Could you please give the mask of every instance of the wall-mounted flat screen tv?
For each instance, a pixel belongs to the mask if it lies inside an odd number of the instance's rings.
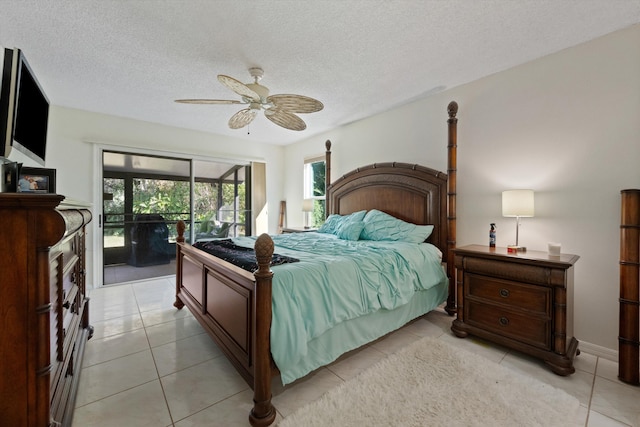
[[[45,161],[49,107],[49,101],[27,61],[21,49],[5,49],[0,94],[0,153],[0,157],[8,157],[13,147],[44,167]]]

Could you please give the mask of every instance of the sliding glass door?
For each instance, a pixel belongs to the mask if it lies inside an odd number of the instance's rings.
[[[250,166],[108,151],[103,151],[103,211],[100,219],[103,231],[103,284],[112,284],[172,274],[175,255],[176,223],[180,220],[187,222],[187,237],[189,241],[251,234],[249,199]]]

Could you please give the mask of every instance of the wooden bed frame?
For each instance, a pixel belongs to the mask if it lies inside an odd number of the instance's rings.
[[[184,236],[185,224],[181,221],[178,225],[176,288],[176,306],[179,310],[186,305],[254,391],[254,405],[248,418],[252,426],[268,426],[275,420],[276,411],[271,402],[271,378],[279,373],[270,354],[271,290],[273,273],[269,266],[274,248],[273,240],[266,234],[259,236],[254,245],[259,269],[253,274],[195,248],[185,242]],[[369,165],[346,174],[327,187],[326,198],[326,212],[344,215],[364,209],[379,209],[405,221],[417,224],[434,224],[434,229],[428,240],[442,251],[449,280],[449,294],[445,310],[452,316],[455,312],[455,289],[453,253],[456,242],[456,219],[457,103],[451,102],[448,106],[448,169],[446,174],[423,166],[400,163],[384,163]],[[326,182],[330,184],[331,158],[331,142],[326,142]]]

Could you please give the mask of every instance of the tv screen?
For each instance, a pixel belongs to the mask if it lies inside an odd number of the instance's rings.
[[[46,96],[21,50],[17,49],[5,49],[4,64],[2,76],[2,88],[0,94],[0,134],[4,139],[4,144],[0,144],[0,156],[7,158],[11,150],[15,148],[41,165],[45,165],[46,143],[48,122],[49,102]]]
[[[14,54],[13,50],[5,49],[4,54],[1,85],[0,88],[0,138],[3,138],[0,142],[0,157],[8,157],[11,151],[13,136],[13,113],[15,102],[15,85],[17,73],[17,56],[14,62]]]

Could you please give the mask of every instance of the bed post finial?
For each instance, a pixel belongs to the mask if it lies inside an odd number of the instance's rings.
[[[447,275],[449,278],[449,293],[445,309],[449,315],[453,315],[457,312],[456,303],[456,292],[454,257],[454,250],[456,246],[456,207],[457,185],[457,120],[456,116],[458,109],[458,105],[455,101],[451,101],[447,107],[449,118],[447,121],[448,125],[448,166],[447,173],[448,177],[447,202],[447,253],[446,257],[447,265]]]
[[[185,239],[184,237],[184,233],[186,228],[186,224],[183,220],[179,220],[176,225],[178,236],[176,239],[177,242],[184,243]]]
[[[450,118],[455,118],[457,114],[458,110],[458,105],[456,101],[451,101],[448,105],[448,109],[447,107],[448,113]]]
[[[254,247],[256,254],[257,263],[259,268],[256,272],[264,276],[264,275],[273,274],[270,270],[270,265],[274,249],[274,242],[267,233],[262,233],[256,240]]]
[[[255,333],[254,352],[253,357],[254,363],[254,373],[253,398],[254,404],[249,416],[251,426],[268,426],[274,422],[276,415],[276,411],[271,401],[272,396],[271,385],[270,327],[272,315],[272,281],[273,273],[270,266],[274,250],[274,242],[268,234],[264,233],[257,238],[254,246],[258,267],[254,274],[256,280],[255,291],[255,315],[253,321],[253,326]]]

